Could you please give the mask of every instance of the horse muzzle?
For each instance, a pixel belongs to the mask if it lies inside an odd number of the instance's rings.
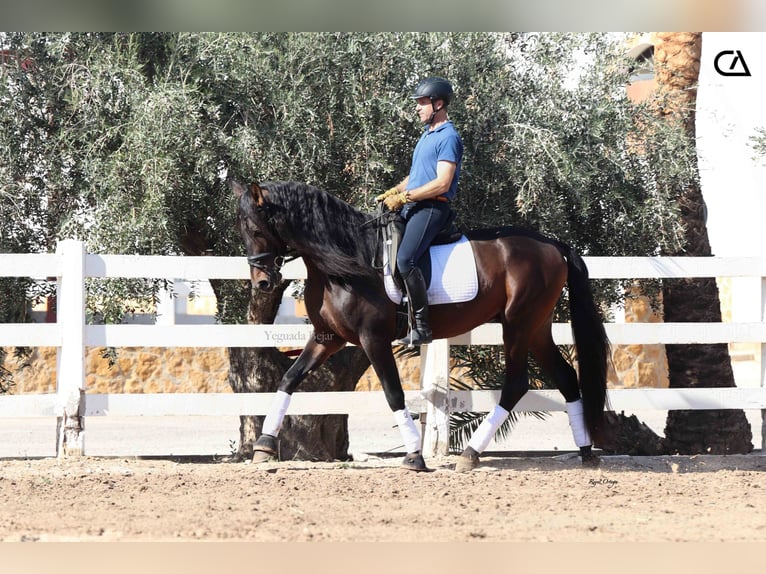
[[[269,274],[268,278],[259,280],[253,284],[261,291],[265,293],[269,293],[273,292],[278,284],[282,281],[282,277],[280,273],[276,271],[273,275]]]
[[[272,255],[267,253],[248,257],[248,262],[251,268],[251,281],[252,285],[261,291],[267,293],[273,292],[278,284],[282,281],[282,275],[280,271],[280,267],[276,261],[282,257],[274,258],[274,263],[271,265],[264,264],[263,260]]]
[[[259,277],[251,277],[251,281],[252,285],[262,292],[269,293],[273,292],[277,286],[282,280],[282,275],[278,270],[272,269],[260,270],[261,272]]]

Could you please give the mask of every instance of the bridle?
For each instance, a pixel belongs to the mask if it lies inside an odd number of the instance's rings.
[[[285,255],[278,255],[271,252],[266,252],[255,255],[247,256],[247,261],[250,267],[257,269],[267,274],[272,282],[276,284],[282,281],[281,268],[288,262],[298,258],[300,256],[293,252],[289,252]],[[270,258],[273,260],[270,266],[262,261]]]
[[[267,274],[271,282],[276,285],[282,281],[282,277],[281,270],[284,264],[300,257],[296,252],[285,245],[284,254],[276,253],[268,251],[254,255],[250,255],[246,258],[248,263],[251,268],[257,269]],[[264,215],[263,219],[271,235],[275,235],[273,230],[273,226],[269,220],[268,212],[264,206],[258,206],[256,209]],[[272,259],[271,265],[265,263],[264,260]]]

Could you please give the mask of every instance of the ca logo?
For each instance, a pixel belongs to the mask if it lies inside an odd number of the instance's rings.
[[[725,76],[752,76],[740,50],[725,50],[717,54],[714,60],[714,67],[718,74]],[[728,63],[728,69],[724,69],[720,66],[722,59],[724,64]]]

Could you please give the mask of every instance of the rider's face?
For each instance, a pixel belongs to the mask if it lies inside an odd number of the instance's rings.
[[[433,112],[433,106],[429,97],[421,97],[416,99],[416,111],[418,115],[421,122],[426,123],[430,121],[431,116]]]

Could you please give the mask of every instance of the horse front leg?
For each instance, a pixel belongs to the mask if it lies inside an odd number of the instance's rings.
[[[380,381],[388,404],[393,413],[395,422],[399,429],[405,446],[406,454],[402,462],[402,467],[408,470],[419,471],[429,471],[421,452],[421,438],[418,430],[405,403],[405,398],[399,373],[389,340],[374,336],[368,339],[362,339],[360,343],[367,355]]]
[[[319,367],[333,354],[342,348],[347,342],[333,333],[314,333],[299,356],[283,376],[262,427],[262,433],[254,444],[253,463],[265,462],[277,456],[277,438],[287,412],[293,393],[304,379],[314,370]]]

